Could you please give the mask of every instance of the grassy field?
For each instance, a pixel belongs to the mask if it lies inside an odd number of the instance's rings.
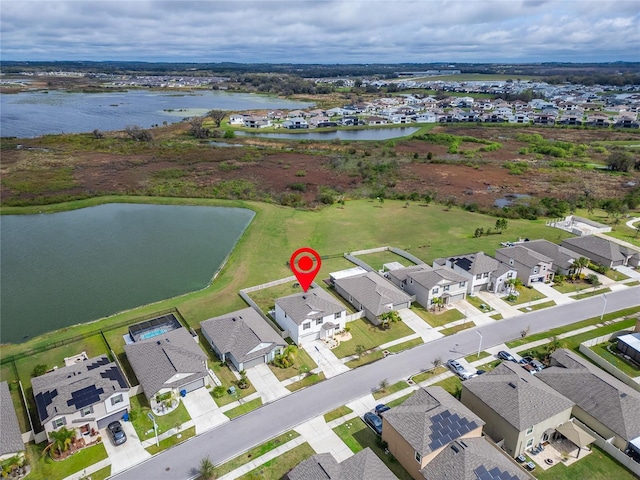
[[[262,405],[262,401],[261,398],[257,398],[246,402],[235,408],[225,411],[224,414],[231,419],[235,418],[239,416],[254,410]]]
[[[635,377],[640,376],[640,369],[635,364],[631,363],[620,357],[611,353],[607,347],[611,347],[611,350],[616,351],[617,341],[603,343],[592,347],[590,349],[600,356],[632,378]]]
[[[258,290],[248,293],[249,297],[256,303],[265,314],[268,314],[270,310],[275,309],[275,299],[304,291],[300,286],[293,286],[298,283],[295,279],[293,281],[267,288]]]
[[[481,351],[479,356],[475,353],[467,356],[465,359],[467,362],[471,362],[491,356],[490,352],[485,351]]]
[[[386,263],[397,262],[401,264],[406,267],[413,266],[414,264],[408,260],[388,250],[387,251],[371,253],[357,256],[359,259],[365,262],[370,266],[377,271],[382,270],[384,264]]]
[[[74,473],[83,471],[87,467],[107,458],[107,451],[102,443],[86,448],[62,461],[55,461],[47,454],[43,454],[43,450],[47,446],[46,442],[39,444],[28,443],[27,448],[27,454],[32,470],[27,478],[31,480],[60,480]]]
[[[460,311],[454,308],[447,309],[434,312],[428,311],[418,304],[414,303],[411,308],[411,310],[433,327],[443,326],[454,321],[461,320],[465,317]]]
[[[350,328],[351,339],[342,343],[331,351],[339,358],[343,358],[355,354],[357,345],[362,345],[367,350],[397,339],[410,335],[414,333],[411,329],[402,322],[393,323],[391,328],[386,330],[372,324],[364,318],[347,323]]]
[[[592,453],[581,458],[576,462],[569,466],[560,463],[552,467],[545,471],[541,469],[536,469],[535,476],[538,480],[573,480],[577,479],[604,480],[614,479],[619,480],[630,480],[638,478],[634,474],[622,466],[611,457],[595,445],[591,445]]]
[[[605,276],[615,281],[622,281],[627,279],[630,278],[630,277],[622,273],[612,269],[606,271]]]
[[[411,377],[412,380],[416,383],[420,383],[433,377],[441,374],[448,371],[447,367],[441,365],[436,368],[420,373]]]
[[[315,452],[308,443],[304,443],[296,447],[271,460],[242,476],[237,478],[240,480],[279,480],[290,470],[304,460],[315,454]]]

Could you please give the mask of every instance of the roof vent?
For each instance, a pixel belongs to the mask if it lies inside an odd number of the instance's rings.
[[[453,444],[452,443],[451,448],[455,453],[459,453],[459,450],[456,445]]]
[[[167,338],[165,339],[167,343],[170,343],[170,340]]]
[[[458,443],[465,448],[468,448],[468,445],[462,441],[460,440]]]
[[[509,382],[508,385],[513,388],[514,388],[515,390],[516,386],[513,382]]]
[[[161,341],[159,339],[157,342],[157,345],[161,345]]]
[[[622,393],[620,396],[620,398],[625,398],[627,395],[627,393]]]

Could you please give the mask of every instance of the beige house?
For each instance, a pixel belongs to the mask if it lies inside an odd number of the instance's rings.
[[[574,403],[540,380],[535,376],[531,375],[519,365],[509,362],[503,362],[492,371],[463,382],[461,400],[464,405],[486,422],[484,432],[502,447],[510,456],[515,457],[547,440],[557,427],[570,420]]]

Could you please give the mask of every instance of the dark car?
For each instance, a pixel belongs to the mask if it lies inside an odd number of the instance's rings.
[[[375,406],[375,413],[380,416],[382,416],[383,413],[391,409],[390,408],[384,404],[380,404]]]
[[[121,422],[117,421],[113,421],[115,422],[110,423],[107,428],[109,432],[113,442],[116,445],[120,445],[125,443],[127,439],[126,434],[122,428]]]
[[[382,435],[382,419],[377,415],[373,413],[369,412],[364,414],[364,420],[378,435]]]
[[[516,362],[516,360],[509,352],[505,351],[499,351],[497,355],[499,359],[503,359],[501,360]]]
[[[543,370],[544,369],[544,365],[542,363],[530,356],[526,356],[522,358],[522,363],[524,363],[530,365],[538,371],[538,372]]]

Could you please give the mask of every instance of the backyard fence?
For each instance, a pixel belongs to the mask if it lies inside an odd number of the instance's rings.
[[[384,246],[382,247],[378,247],[370,249],[356,251],[350,252],[350,255],[362,255],[381,252],[389,250],[391,248],[388,246]]]
[[[394,253],[412,262],[417,265],[423,265],[426,263],[413,255],[401,249],[394,247],[389,247],[389,250]]]
[[[361,267],[367,271],[370,272],[375,270],[365,262],[352,255],[346,253],[345,252],[344,257],[351,262]]]

